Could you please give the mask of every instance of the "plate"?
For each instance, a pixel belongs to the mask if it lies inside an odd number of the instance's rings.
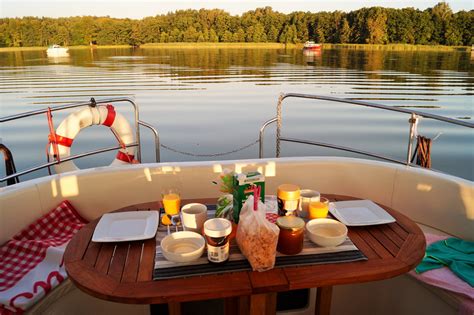
[[[334,217],[347,226],[362,226],[383,224],[395,222],[396,220],[382,208],[370,200],[355,200],[351,201],[344,201],[331,203],[329,211]]]
[[[97,242],[113,242],[128,241],[148,239],[154,237],[156,233],[158,225],[158,211],[132,211],[128,212],[120,212],[104,214],[97,225],[93,234],[92,241]]]

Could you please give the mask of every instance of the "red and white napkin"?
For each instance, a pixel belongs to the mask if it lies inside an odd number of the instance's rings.
[[[38,219],[12,238],[0,248],[0,315],[25,311],[63,281],[67,276],[63,262],[63,256],[66,245],[75,233],[88,222],[82,218],[68,201],[63,201],[59,206]]]

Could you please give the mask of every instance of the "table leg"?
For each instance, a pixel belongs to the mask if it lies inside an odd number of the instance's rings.
[[[168,314],[171,315],[180,315],[181,313],[181,303],[177,302],[169,302],[168,305]]]
[[[239,296],[241,297],[237,297],[225,298],[224,301],[225,315],[247,315],[249,312],[249,297],[247,296]]]
[[[317,288],[316,299],[315,311],[315,315],[329,315],[330,313],[331,304],[332,292],[332,286],[325,286],[323,287],[319,287]]]
[[[276,303],[277,293],[269,293],[265,294],[256,294],[250,296],[250,315],[272,315],[276,313]]]

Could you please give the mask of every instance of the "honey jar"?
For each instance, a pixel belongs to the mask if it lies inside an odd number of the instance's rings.
[[[278,238],[277,251],[283,254],[288,255],[293,255],[297,254],[301,252],[303,248],[304,234],[304,230],[305,224],[304,220],[298,217],[294,216],[284,216],[278,218],[276,222],[277,225],[280,229],[279,237]]]
[[[278,212],[279,216],[292,215],[298,207],[300,199],[300,189],[298,186],[291,184],[283,184],[278,187],[277,193],[278,203]]]

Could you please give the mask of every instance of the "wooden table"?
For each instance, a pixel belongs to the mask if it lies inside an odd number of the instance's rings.
[[[66,270],[75,285],[90,295],[106,300],[124,303],[147,304],[169,303],[170,313],[180,314],[180,302],[221,298],[225,298],[226,312],[233,313],[270,314],[275,313],[276,292],[297,289],[317,287],[316,314],[329,314],[333,285],[357,283],[385,279],[406,273],[417,265],[423,257],[425,250],[425,239],[421,230],[412,220],[396,211],[382,205],[398,222],[378,226],[360,227],[349,227],[349,236],[355,245],[368,257],[367,261],[294,267],[277,268],[263,273],[248,271],[156,281],[152,281],[156,242],[154,238],[149,240],[114,243],[95,243],[90,241],[98,219],[88,224],[75,235],[67,247],[64,258]],[[120,211],[149,208],[157,209],[157,204],[146,204],[119,209]],[[352,200],[357,198],[335,195],[324,195],[333,201]],[[192,201],[210,204],[216,203],[214,199]]]

